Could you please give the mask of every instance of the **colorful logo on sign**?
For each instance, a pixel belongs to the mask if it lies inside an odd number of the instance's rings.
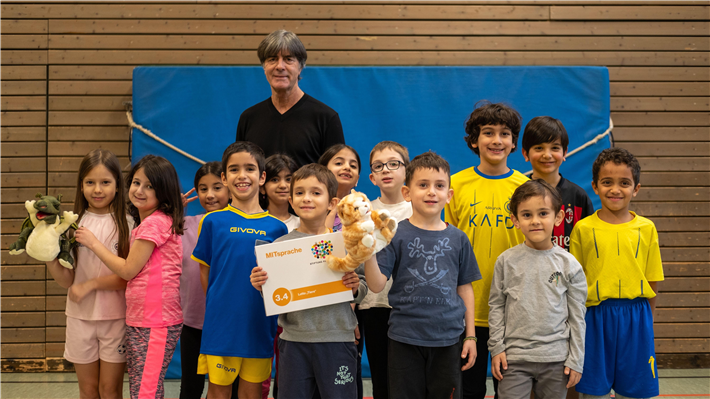
[[[331,254],[333,250],[333,246],[330,240],[322,240],[315,243],[311,248],[313,256],[317,259],[324,259],[326,256]]]

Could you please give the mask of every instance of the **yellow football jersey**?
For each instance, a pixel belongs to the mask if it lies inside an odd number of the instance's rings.
[[[512,168],[509,173],[498,176],[489,176],[480,172],[475,166],[457,173],[451,177],[451,186],[454,192],[452,199],[445,209],[445,220],[463,231],[469,238],[482,276],[481,280],[472,283],[475,297],[475,320],[476,326],[488,327],[488,319],[489,309],[488,302],[495,263],[499,255],[506,250],[523,242],[525,237],[520,230],[516,229],[510,217],[509,202],[515,189],[530,179]]]
[[[649,285],[649,281],[662,281],[664,278],[657,231],[653,222],[648,219],[630,212],[635,217],[630,222],[619,224],[610,224],[599,219],[598,212],[578,222],[570,235],[570,253],[575,256],[584,269],[588,286],[587,307],[598,305],[602,301],[612,298],[617,299],[652,298],[656,295]]]

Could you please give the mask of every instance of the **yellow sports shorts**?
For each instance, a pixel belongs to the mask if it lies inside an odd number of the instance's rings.
[[[261,383],[270,377],[271,373],[272,359],[263,359],[232,357],[228,357],[200,354],[198,362],[197,374],[209,374],[209,381],[214,384],[226,386],[232,384],[239,375],[244,381],[255,383]]]

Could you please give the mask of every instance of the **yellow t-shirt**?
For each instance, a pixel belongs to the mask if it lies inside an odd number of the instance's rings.
[[[570,237],[570,253],[575,256],[582,266],[586,276],[588,291],[586,307],[595,306],[607,299],[617,299],[652,298],[656,295],[649,285],[648,281],[663,281],[664,277],[658,240],[658,234],[654,224],[648,219],[630,212],[635,217],[630,222],[619,224],[610,224],[599,219],[598,212],[576,223]]]
[[[483,279],[472,283],[475,297],[475,326],[488,327],[488,319],[489,309],[488,302],[495,263],[500,254],[524,241],[524,235],[514,225],[510,218],[509,202],[514,190],[529,179],[519,172],[512,169],[506,175],[490,176],[481,173],[475,166],[457,173],[451,177],[451,187],[454,191],[453,197],[445,209],[445,220],[463,231],[469,238]]]

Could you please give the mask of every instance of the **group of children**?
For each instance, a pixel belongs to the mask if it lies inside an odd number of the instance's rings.
[[[338,201],[357,185],[362,169],[358,152],[343,143],[330,147],[316,163],[298,167],[288,156],[277,154],[266,158],[260,148],[251,142],[234,142],[224,152],[221,162],[209,162],[199,169],[193,181],[197,196],[181,195],[176,169],[165,159],[150,155],[137,162],[127,177],[127,194],[117,158],[107,150],[94,150],[81,161],[74,211],[80,215],[76,269],[69,271],[54,261],[46,265],[58,284],[68,288],[66,358],[75,364],[82,398],[121,397],[124,362],[128,367],[131,398],[163,397],[163,379],[180,336],[183,371],[180,398],[199,398],[204,388],[204,374],[209,374],[208,398],[262,398],[269,392],[272,358],[276,355],[278,398],[361,398],[360,359],[363,338],[367,343],[375,398],[483,398],[486,393],[487,358],[490,351],[496,394],[502,398],[564,398],[572,386],[586,397],[617,395],[640,399],[659,395],[653,340],[653,314],[658,281],[664,280],[657,234],[653,223],[629,210],[629,203],[639,190],[640,165],[628,151],[614,147],[603,151],[593,165],[593,187],[603,206],[595,214],[586,192],[558,173],[568,148],[568,135],[559,120],[537,116],[525,126],[521,151],[533,168],[532,180],[506,166],[508,157],[517,147],[522,117],[508,105],[483,102],[474,109],[466,124],[466,142],[481,163],[451,176],[448,162],[431,151],[410,160],[406,147],[387,140],[376,145],[370,153],[370,181],[380,189],[380,197],[372,202],[373,209],[387,209],[400,222],[395,237],[387,247],[341,279],[354,295],[354,301],[266,317],[261,290],[269,275],[256,264],[254,246],[337,231],[343,227],[335,211]],[[197,198],[207,214],[184,217],[184,206]]]

